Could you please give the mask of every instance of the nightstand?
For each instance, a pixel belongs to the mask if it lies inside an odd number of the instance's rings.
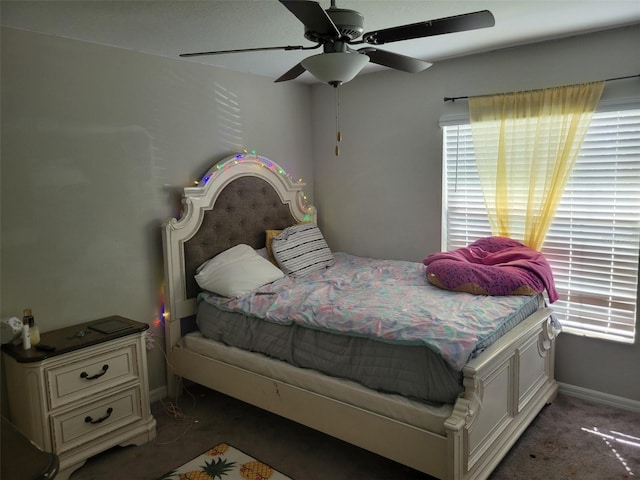
[[[58,454],[60,468],[55,480],[65,480],[90,457],[117,445],[142,444],[154,439],[156,423],[150,412],[150,406],[144,333],[148,325],[117,316],[113,316],[41,334],[41,344],[55,347],[54,351],[25,350],[20,346],[6,344],[2,347],[11,422],[40,449]]]

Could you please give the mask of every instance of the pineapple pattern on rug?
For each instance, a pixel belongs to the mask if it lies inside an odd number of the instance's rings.
[[[159,480],[288,480],[292,480],[269,466],[249,456],[225,443],[221,443],[178,468],[162,476]]]

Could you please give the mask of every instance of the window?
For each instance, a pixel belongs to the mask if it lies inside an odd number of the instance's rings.
[[[572,174],[544,243],[542,250],[552,267],[560,298],[553,307],[566,332],[605,338],[631,343],[635,340],[636,326],[640,232],[640,108],[597,112],[594,116]],[[471,129],[467,119],[466,123],[455,125],[443,125],[443,249],[449,250],[465,246],[475,240],[491,234],[474,157]]]

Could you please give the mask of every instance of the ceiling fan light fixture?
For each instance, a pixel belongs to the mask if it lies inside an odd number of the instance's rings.
[[[317,79],[322,82],[330,85],[336,87],[353,79],[364,67],[369,61],[369,57],[365,54],[342,52],[334,52],[330,53],[324,53],[312,56],[305,59],[300,64]]]

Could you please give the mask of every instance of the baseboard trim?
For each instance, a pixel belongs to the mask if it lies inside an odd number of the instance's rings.
[[[634,412],[640,413],[640,401],[625,398],[585,388],[559,382],[558,381],[559,393],[589,401],[614,407]]]
[[[162,386],[154,389],[149,392],[150,403],[154,403],[159,401],[167,397],[168,393],[166,384]]]

